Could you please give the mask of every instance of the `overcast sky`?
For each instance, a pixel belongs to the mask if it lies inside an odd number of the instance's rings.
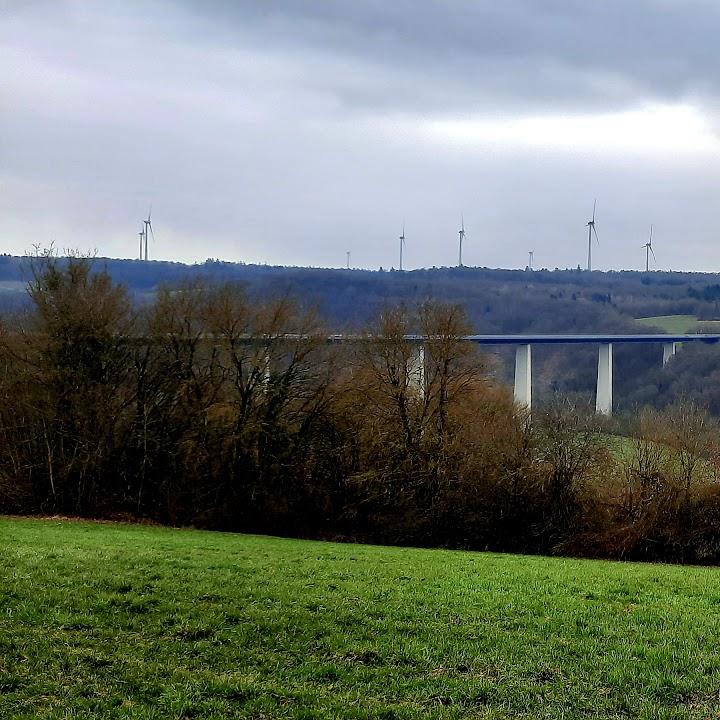
[[[354,267],[398,267],[398,237],[405,221],[407,268],[456,264],[460,215],[466,225],[464,264],[523,268],[532,249],[537,267],[574,267],[587,261],[587,223],[596,197],[599,244],[592,251],[599,269],[642,268],[649,224],[653,223],[657,268],[720,271],[720,102],[720,4],[714,0],[360,0],[130,1],[0,0],[0,250],[17,254],[48,243],[114,257],[135,257],[140,223],[151,203],[156,237],[150,257],[194,262],[213,257],[234,261],[342,267],[349,249]]]

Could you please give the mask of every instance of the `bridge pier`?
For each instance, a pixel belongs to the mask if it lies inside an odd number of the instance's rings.
[[[531,411],[532,399],[531,344],[525,345],[518,345],[516,349],[515,364],[514,395],[514,399],[515,403],[526,408]]]
[[[663,343],[663,356],[662,363],[663,367],[668,363],[671,357],[675,355],[677,348],[677,342],[672,342],[668,343]]]
[[[609,416],[612,414],[613,394],[613,348],[612,343],[600,344],[598,355],[598,365],[596,399],[596,413]]]
[[[271,379],[271,373],[270,368],[271,360],[270,356],[266,354],[264,358],[264,362],[262,370],[262,380],[263,390],[266,395],[268,393]]]
[[[413,346],[407,369],[408,377],[408,385],[416,390],[422,399],[424,398],[426,390],[425,353],[425,345],[419,342],[416,346]]]

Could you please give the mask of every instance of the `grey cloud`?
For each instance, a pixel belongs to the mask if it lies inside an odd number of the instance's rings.
[[[583,0],[504,0],[500,2],[461,0],[455,2],[395,0],[391,4],[380,0],[317,2],[286,0],[263,2],[256,0],[244,3],[217,2],[208,13],[208,3],[186,2],[182,5],[200,15],[214,41],[232,43],[238,38],[266,50],[280,47],[298,52],[319,53],[330,64],[333,58],[350,58],[367,72],[381,67],[383,77],[360,90],[351,79],[336,78],[335,91],[345,103],[370,107],[392,105],[431,110],[486,109],[499,99],[517,109],[526,106],[618,108],[645,99],[674,100],[687,96],[716,96],[718,88],[717,68],[720,49],[715,39],[720,28],[720,5],[705,0],[606,0],[600,3]]]
[[[18,252],[49,241],[120,256],[134,253],[137,225],[152,200],[158,233],[154,256],[197,261],[212,256],[235,260],[342,266],[348,248],[357,264],[369,267],[396,265],[396,239],[403,217],[407,220],[409,266],[438,265],[455,261],[456,222],[463,211],[468,225],[467,263],[520,266],[532,246],[538,264],[564,267],[582,263],[585,216],[595,195],[599,196],[600,267],[640,266],[639,248],[650,220],[656,223],[658,254],[664,266],[711,267],[715,260],[712,208],[720,173],[703,157],[668,159],[589,155],[583,147],[547,152],[486,147],[472,153],[421,141],[414,129],[427,118],[607,110],[700,96],[712,112],[718,65],[716,37],[720,7],[702,2],[473,0],[442,3],[431,0],[301,2],[87,2],[75,1],[0,3],[0,238],[5,249]]]

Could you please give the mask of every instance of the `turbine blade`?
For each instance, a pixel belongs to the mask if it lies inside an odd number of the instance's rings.
[[[593,221],[591,228],[592,226],[592,230],[595,235],[596,242],[599,244],[599,240],[595,225]]]
[[[649,246],[650,253],[652,254],[654,261],[656,258],[654,252],[651,246]]]
[[[596,198],[594,201],[593,208],[592,221],[594,224],[595,219],[596,209]]]

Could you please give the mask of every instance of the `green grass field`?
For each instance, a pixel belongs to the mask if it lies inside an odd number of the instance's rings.
[[[720,710],[720,570],[335,544],[134,526],[0,518],[0,718],[716,718]]]
[[[698,320],[696,316],[692,315],[670,315],[666,316],[660,316],[639,318],[635,319],[637,323],[644,326],[661,328],[666,333],[680,334],[696,332],[698,325]]]
[[[653,327],[662,329],[665,333],[678,334],[703,332],[720,332],[720,321],[716,320],[699,320],[695,315],[668,315],[666,316],[660,316],[637,318],[635,322],[646,327]]]

